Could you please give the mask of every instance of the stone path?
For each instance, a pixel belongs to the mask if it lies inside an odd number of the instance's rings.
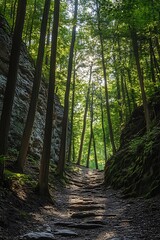
[[[67,174],[68,183],[65,189],[57,192],[55,201],[56,203],[56,209],[51,205],[44,206],[40,209],[39,214],[35,213],[32,213],[32,217],[33,231],[23,235],[19,239],[48,239],[69,240],[73,239],[80,240],[138,240],[160,239],[159,233],[153,232],[151,228],[147,223],[147,216],[143,226],[143,216],[139,216],[137,210],[141,208],[141,206],[137,205],[137,200],[126,200],[121,198],[119,193],[114,191],[111,189],[104,190],[102,185],[103,179],[103,173],[100,171],[90,170],[83,168],[77,168],[77,172]],[[133,215],[129,212],[135,209]],[[33,224],[35,220],[36,225]]]

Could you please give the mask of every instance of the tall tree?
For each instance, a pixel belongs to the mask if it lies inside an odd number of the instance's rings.
[[[71,159],[71,153],[73,142],[72,143],[73,137],[73,128],[74,112],[75,96],[75,87],[76,79],[76,75],[75,60],[74,62],[74,68],[73,77],[72,92],[72,99],[71,114],[71,119],[70,126],[71,124],[70,139],[69,149],[68,156],[68,160],[70,163]],[[76,59],[76,55],[75,53],[75,57]]]
[[[100,88],[100,103],[101,115],[101,119],[102,129],[103,137],[104,151],[105,163],[107,160],[107,153],[106,144],[107,146],[106,139],[105,127],[104,120],[104,112],[103,105],[102,92]]]
[[[74,48],[76,37],[76,28],[77,22],[78,4],[78,0],[75,0],[74,20],[73,23],[74,23],[72,31],[72,37],[70,49],[68,67],[68,71],[67,78],[65,95],[64,108],[64,113],[62,123],[62,131],[61,142],[60,153],[57,170],[58,174],[61,176],[63,175],[65,163],[66,157],[66,145],[67,137],[68,121],[69,103],[70,84],[71,82],[72,68],[73,62]]]
[[[37,103],[38,99],[39,90],[40,86],[42,69],[44,53],[45,41],[46,31],[47,27],[47,23],[50,6],[50,0],[46,0],[45,2],[43,16],[42,20],[40,36],[38,54],[36,64],[34,80],[33,84],[32,91],[31,99],[29,109],[25,126],[21,143],[21,147],[19,153],[17,161],[19,170],[23,172],[24,166],[26,159],[27,152],[28,150],[29,142],[33,126],[36,110]]]
[[[82,154],[84,139],[86,127],[86,123],[88,108],[89,103],[90,87],[92,76],[92,64],[91,62],[90,70],[89,81],[88,85],[88,89],[86,97],[86,102],[84,114],[83,121],[83,125],[81,137],[80,146],[79,151],[77,164],[80,165]]]
[[[11,116],[14,97],[16,85],[19,60],[21,44],[22,40],[22,35],[25,17],[26,7],[27,1],[25,0],[18,0],[18,4],[15,27],[12,42],[12,46],[9,65],[9,69],[6,86],[3,103],[3,107],[0,122],[0,155],[5,155],[7,154],[8,146],[8,135],[9,133]],[[0,177],[2,177],[4,168],[4,164],[0,165]]]
[[[43,146],[43,150],[41,159],[40,170],[38,186],[38,190],[41,195],[49,195],[48,183],[49,169],[50,157],[51,143],[52,133],[53,123],[52,125],[53,113],[54,98],[55,82],[56,64],[57,48],[57,44],[58,34],[59,22],[60,4],[60,0],[55,0],[54,3],[54,17],[52,33],[52,43],[51,50],[50,67],[49,86],[48,90],[47,109],[46,116],[45,129]]]
[[[109,100],[108,87],[107,77],[105,60],[104,53],[104,47],[102,31],[101,26],[100,11],[98,3],[98,1],[96,0],[97,12],[97,20],[99,35],[100,39],[101,51],[101,55],[103,71],[105,86],[106,105],[107,115],[109,131],[111,144],[112,146],[112,150],[114,154],[116,152],[116,148],[114,138],[112,123],[111,119],[110,108]]]
[[[131,35],[133,47],[134,54],[137,68],[138,75],[140,86],[142,97],[144,112],[145,117],[146,125],[147,130],[149,130],[150,124],[150,120],[149,109],[146,96],[144,85],[143,75],[140,63],[139,53],[138,49],[138,45],[137,34],[134,28],[132,28],[131,31]]]

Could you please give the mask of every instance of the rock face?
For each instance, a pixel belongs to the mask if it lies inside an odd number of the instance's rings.
[[[29,105],[35,69],[32,59],[29,57],[26,46],[22,42],[19,66],[16,89],[13,108],[12,115],[10,130],[9,139],[9,150],[19,149],[22,135],[29,107]],[[45,120],[47,97],[47,87],[43,80],[42,81],[39,96],[36,117],[34,122],[34,126],[30,142],[29,150],[28,152],[35,157],[39,158],[41,154],[43,140]],[[3,98],[7,77],[9,61],[10,51],[11,50],[12,38],[10,33],[10,29],[5,19],[0,15],[0,114],[1,114],[3,103]],[[60,143],[61,125],[63,114],[63,108],[60,103],[58,96],[55,95],[55,104],[54,117],[53,121],[54,129],[52,143],[51,157],[57,162],[59,153]]]
[[[143,195],[147,197],[150,197],[160,193],[160,131],[160,91],[157,91],[149,100],[150,118],[152,123],[149,131],[147,133],[146,129],[144,115],[142,106],[135,109],[132,114],[129,121],[124,128],[121,135],[120,147],[116,153],[110,159],[107,164],[105,168],[105,182],[107,186],[110,185],[116,189],[121,188],[126,198],[127,197],[134,197],[138,195]]]

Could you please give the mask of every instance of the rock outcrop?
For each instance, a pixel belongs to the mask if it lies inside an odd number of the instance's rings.
[[[148,132],[146,130],[144,114],[142,106],[136,108],[132,114],[129,121],[124,128],[121,135],[120,147],[116,153],[111,158],[105,168],[105,181],[106,185],[110,185],[115,188],[119,188],[123,189],[125,196],[131,197],[139,195],[143,195],[148,197],[153,196],[160,193],[160,131],[160,92],[157,88],[157,91],[154,95],[149,102],[150,116],[152,123]]]
[[[27,49],[24,43],[22,43],[21,50],[19,66],[16,89],[13,108],[9,138],[9,150],[12,151],[18,150],[20,146],[23,131],[26,119],[29,106],[34,75],[35,70],[33,62],[27,51]],[[47,84],[42,80],[39,96],[39,98],[36,115],[28,152],[35,157],[39,158],[41,154],[43,141],[44,130],[46,109],[47,99]],[[4,18],[0,15],[0,112],[1,114],[3,103],[3,99],[7,77],[9,62],[10,53],[12,42],[12,38],[9,26]],[[60,103],[58,96],[55,95],[55,106],[53,123],[54,125],[54,130],[53,134],[51,155],[52,159],[57,162],[59,153],[60,143],[61,127],[61,123],[63,115],[63,108]]]

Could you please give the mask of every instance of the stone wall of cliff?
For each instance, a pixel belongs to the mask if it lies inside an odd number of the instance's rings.
[[[28,111],[35,69],[32,59],[29,57],[26,46],[22,43],[19,65],[16,90],[15,95],[11,123],[9,138],[9,150],[18,150],[20,146],[23,131]],[[39,159],[42,151],[45,119],[47,97],[47,84],[42,80],[39,96],[39,98],[34,126],[30,142],[29,150],[28,153]],[[5,19],[0,15],[0,114],[1,114],[3,103],[3,99],[7,77],[9,62],[10,53],[12,42],[12,38],[9,27]],[[53,122],[54,126],[51,155],[52,159],[57,162],[59,153],[60,143],[61,127],[61,123],[63,115],[63,108],[60,103],[58,96],[55,95],[55,106],[54,117]]]

